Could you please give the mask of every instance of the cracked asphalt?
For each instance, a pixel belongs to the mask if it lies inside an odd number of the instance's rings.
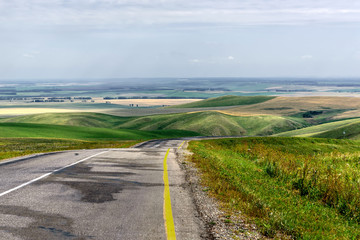
[[[30,184],[0,196],[0,239],[78,239],[167,239],[164,221],[164,200],[163,163],[166,151],[171,149],[167,160],[171,198],[171,203],[177,239],[201,239],[205,234],[204,224],[200,221],[183,173],[178,164],[175,153],[183,140],[159,140],[147,142],[133,148],[123,149],[103,149],[71,151],[42,155],[4,163],[0,165],[0,194],[53,171],[52,174]],[[59,171],[55,171],[79,161],[81,162]]]

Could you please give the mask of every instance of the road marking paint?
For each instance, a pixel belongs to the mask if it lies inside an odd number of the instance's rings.
[[[184,140],[178,148],[179,150],[185,142]]]
[[[167,237],[168,240],[176,240],[175,228],[174,223],[172,212],[169,183],[168,177],[167,164],[167,158],[169,154],[170,148],[169,148],[166,153],[163,164],[164,168],[164,173],[163,177],[164,183],[164,208],[163,206],[165,228]]]
[[[52,174],[60,171],[67,168],[77,164],[85,161],[91,158],[107,152],[109,151],[104,151],[99,153],[98,153],[91,156],[85,158],[74,163],[67,165],[66,166],[53,171],[45,174],[39,177],[22,184],[16,187],[1,193],[0,192],[0,197],[1,197],[7,194],[24,187],[42,179]]]

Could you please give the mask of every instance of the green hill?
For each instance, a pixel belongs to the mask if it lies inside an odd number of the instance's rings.
[[[151,131],[147,131],[124,129],[119,129],[95,128],[90,127],[68,126],[44,124],[22,123],[0,123],[0,137],[13,138],[53,138],[76,139],[83,139],[87,140],[96,139],[102,139],[131,140],[161,138],[168,138],[190,136],[196,136],[200,134],[188,131],[174,130]]]
[[[301,129],[282,133],[275,135],[278,136],[286,136],[307,137],[331,138],[335,138],[339,139],[341,138],[356,139],[360,139],[360,118],[351,119],[322,124]]]
[[[260,103],[265,102],[274,98],[276,97],[271,96],[233,96],[229,95],[231,96],[225,96],[214,98],[212,98],[204,100],[191,103],[173,106],[169,107],[172,108],[199,108],[216,107],[229,106],[248,105]]]

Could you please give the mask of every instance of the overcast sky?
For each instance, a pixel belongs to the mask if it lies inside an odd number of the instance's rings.
[[[352,0],[189,0],[0,0],[0,79],[69,78],[161,77],[360,77],[360,1]]]

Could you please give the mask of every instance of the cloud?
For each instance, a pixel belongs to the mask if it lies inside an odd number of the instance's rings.
[[[189,62],[194,63],[199,63],[201,61],[198,59],[192,59],[190,60],[189,61]]]
[[[360,51],[356,51],[358,52],[355,52],[355,59],[356,59],[360,60]]]
[[[22,57],[29,58],[34,58],[39,54],[41,53],[37,51],[31,51],[33,52],[24,53],[23,52]]]
[[[228,56],[227,59],[233,61],[231,60],[235,60],[235,57],[231,56]]]
[[[306,60],[313,59],[313,56],[311,55],[304,55],[300,57],[302,58],[300,59]]]
[[[277,0],[226,0],[222,1],[204,0],[194,1],[172,0],[79,0],[75,1],[63,0],[0,0],[0,26],[8,24],[42,25],[99,26],[108,26],[170,24],[187,24],[193,26],[204,26],[229,25],[233,26],[246,25],[293,24],[320,22],[324,23],[347,22],[360,22],[360,2],[351,0],[338,1],[332,0],[304,1],[292,0],[283,1]]]

